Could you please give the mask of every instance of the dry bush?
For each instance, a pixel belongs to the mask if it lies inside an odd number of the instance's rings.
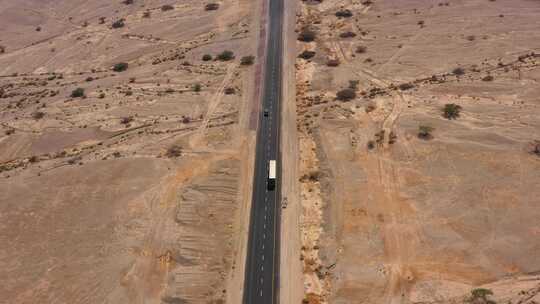
[[[37,111],[32,113],[32,118],[36,120],[38,120],[44,117],[45,115],[45,113],[43,112]]]
[[[165,4],[167,5],[162,5],[161,8],[162,11],[165,11],[174,10],[174,7],[171,5]]]
[[[356,92],[355,90],[350,88],[345,88],[347,89],[343,89],[337,92],[336,96],[338,100],[343,101],[348,101],[353,99],[356,98]]]
[[[452,74],[457,75],[455,76],[460,76],[465,74],[465,70],[463,68],[459,67],[457,69],[456,67],[453,71],[452,69]]]
[[[125,26],[125,21],[124,19],[120,19],[112,23],[112,25],[111,25],[113,29],[116,29],[121,28]]]
[[[132,116],[127,116],[129,117],[125,117],[121,118],[121,119],[120,123],[126,125],[131,123],[134,119]]]
[[[212,56],[210,54],[206,54],[202,56],[202,60],[204,61],[208,61],[212,60]]]
[[[316,52],[312,51],[304,50],[303,52],[298,55],[298,57],[307,60],[313,58],[316,54]]]
[[[224,92],[226,95],[230,95],[235,94],[236,91],[235,88],[231,87],[226,87],[228,88],[225,88]]]
[[[336,67],[340,65],[340,61],[337,59],[331,59],[327,61],[327,66],[332,67]]]
[[[404,91],[409,90],[415,87],[412,83],[403,83],[398,86],[400,90]]]
[[[254,63],[255,57],[251,55],[247,56],[245,56],[241,58],[241,65],[252,65]]]
[[[219,9],[219,4],[217,3],[210,3],[205,5],[205,9],[206,11],[210,11]]]
[[[483,76],[482,81],[484,81],[489,82],[494,80],[494,77],[490,75],[488,75],[484,77]]]
[[[348,9],[342,9],[338,11],[335,14],[337,17],[348,18],[353,16],[352,12]]]
[[[167,149],[166,156],[169,158],[173,158],[180,157],[182,154],[182,150],[181,146],[177,145],[173,145]]]
[[[297,39],[300,41],[305,42],[311,42],[315,40],[316,36],[316,32],[313,30],[307,27],[304,27],[299,34]]]
[[[344,32],[339,35],[342,38],[351,38],[356,37],[356,33],[355,33],[351,31],[346,31],[348,32]]]
[[[432,139],[433,138],[432,134],[431,134],[434,129],[433,127],[424,125],[420,125],[419,127],[418,134],[418,138],[426,140]]]
[[[356,51],[356,53],[361,54],[366,53],[367,51],[367,47],[365,46],[357,46]]]

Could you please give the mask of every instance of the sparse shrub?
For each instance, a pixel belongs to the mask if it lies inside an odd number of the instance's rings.
[[[316,32],[307,27],[303,29],[302,29],[298,36],[297,40],[304,42],[311,42],[315,40],[316,36]]]
[[[353,16],[352,12],[348,9],[342,9],[338,11],[334,14],[338,17],[348,18]]]
[[[210,54],[206,54],[202,56],[202,60],[204,61],[208,61],[212,60],[212,56]]]
[[[73,98],[80,98],[85,96],[85,93],[83,88],[75,88],[77,89],[73,90],[70,96]]]
[[[120,63],[118,63],[113,66],[113,71],[118,72],[122,72],[128,69],[128,63],[122,62]]]
[[[347,32],[340,33],[339,37],[340,36],[342,38],[352,38],[356,36],[356,33],[355,33],[351,31],[347,31]]]
[[[219,9],[219,4],[217,3],[209,3],[205,5],[205,9],[206,11],[210,11]]]
[[[241,58],[241,64],[244,65],[252,65],[254,62],[255,57],[251,55],[247,56],[245,56]]]
[[[456,68],[453,70],[452,71],[453,74],[457,76],[460,76],[465,74],[465,70],[463,68],[459,67],[457,68]]]
[[[469,41],[473,41],[477,38],[473,35],[470,35],[465,38]]]
[[[42,28],[40,26],[36,27],[35,31],[36,30],[38,32],[40,32]]]
[[[151,12],[149,11],[144,11],[142,17],[145,18],[150,18],[151,16]]]
[[[0,54],[6,53],[5,52],[5,46],[1,45],[0,46]]]
[[[417,23],[420,27],[424,27],[425,26],[425,22],[422,20],[418,21]]]
[[[105,98],[105,92],[104,94],[103,92],[99,94],[98,98],[101,99]]]
[[[327,61],[327,66],[331,67],[335,67],[339,66],[340,62],[338,59],[331,59]]]
[[[177,145],[173,145],[167,149],[166,156],[169,158],[173,158],[180,157],[182,154],[182,150],[181,146]]]
[[[338,100],[343,101],[348,101],[353,99],[356,98],[356,92],[355,90],[350,88],[348,88],[338,91],[336,95]]]
[[[459,117],[462,107],[459,105],[455,104],[451,103],[453,104],[446,104],[443,109],[443,117],[444,117],[451,120],[451,119],[455,119]]]
[[[35,156],[32,156],[27,160],[31,163],[35,163],[39,162],[40,158],[39,160],[39,157],[34,155]]]
[[[397,136],[392,130],[389,135],[389,139],[388,143],[390,144],[394,144],[395,143],[397,139]]]
[[[45,115],[45,113],[43,112],[37,111],[32,113],[32,118],[36,120],[38,120],[44,117]]]
[[[14,133],[15,133],[15,129],[8,129],[4,132],[6,136],[8,136]]]
[[[483,76],[482,81],[484,81],[489,82],[494,80],[494,77],[490,75],[488,75],[484,77]]]
[[[125,26],[125,21],[124,19],[120,19],[112,23],[112,28],[116,29],[121,28]]]
[[[540,157],[540,141],[538,140],[537,140],[532,143],[532,147],[531,152],[536,155]],[[6,133],[7,135],[7,132]]]
[[[354,90],[356,91],[358,87],[359,81],[360,80],[349,80],[349,86],[348,86],[349,88]]]
[[[105,23],[105,19],[107,18],[104,17],[99,17],[99,19],[98,23],[100,24],[104,24]]]
[[[193,91],[196,92],[200,92],[202,87],[201,86],[199,83],[195,84],[193,87]]]
[[[234,59],[235,57],[233,52],[229,50],[226,50],[217,55],[217,59],[223,61],[228,61]]]
[[[166,4],[168,5],[163,5],[161,8],[162,11],[167,11],[172,10],[175,8],[171,5]]]
[[[94,80],[94,78],[90,76],[86,78],[85,81],[90,82]]]
[[[367,143],[367,146],[368,150],[371,150],[375,148],[375,142],[373,140],[369,140]]]
[[[226,95],[230,95],[235,94],[236,90],[232,87],[229,87],[225,88],[224,92]]]
[[[134,3],[134,0],[125,0],[121,2],[124,3],[122,4],[129,5]]]
[[[315,56],[316,52],[312,51],[305,50],[301,53],[300,53],[298,57],[306,60],[313,58]]]
[[[183,116],[182,119],[182,123],[187,124],[191,122],[191,120],[189,116]]]
[[[404,91],[409,90],[415,87],[414,86],[412,83],[403,83],[398,86],[400,90]]]
[[[420,125],[418,131],[418,138],[422,139],[427,140],[431,139],[433,137],[432,134],[431,134],[434,129],[433,127],[424,125]]]
[[[356,53],[361,54],[366,53],[367,51],[367,47],[363,46],[357,46],[356,51]]]
[[[129,90],[128,90],[124,92],[125,96],[132,96],[133,95],[133,91]]]
[[[129,80],[129,83],[133,83],[137,80],[136,79],[135,77],[131,77]]]

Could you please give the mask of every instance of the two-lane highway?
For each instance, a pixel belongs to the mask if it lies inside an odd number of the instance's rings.
[[[267,45],[261,114],[259,120],[257,135],[254,178],[249,237],[247,250],[246,271],[243,300],[244,304],[273,304],[278,303],[279,258],[280,210],[281,163],[280,158],[280,113],[281,91],[283,11],[283,0],[264,0],[269,2],[269,31]],[[277,160],[277,178],[275,188],[270,191],[267,186],[270,160]],[[264,110],[268,110],[267,114],[263,114]]]

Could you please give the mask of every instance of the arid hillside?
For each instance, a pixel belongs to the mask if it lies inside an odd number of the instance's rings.
[[[538,303],[540,299],[540,224],[540,12],[540,2],[527,0],[413,1],[321,1],[311,0],[300,2],[297,23],[297,108],[301,163],[302,241],[301,259],[304,267],[304,303],[489,303]]]
[[[253,80],[258,32],[258,4],[246,0],[200,1],[121,0],[115,1],[50,0],[0,1],[0,244],[0,303],[213,303],[236,302],[243,265],[238,265],[245,240],[240,239],[246,216],[245,193],[249,194],[250,174],[249,161],[253,138],[249,122],[253,108]]]

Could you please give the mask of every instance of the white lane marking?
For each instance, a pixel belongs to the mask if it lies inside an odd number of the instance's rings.
[[[263,295],[262,288],[260,291],[260,297],[264,296]]]
[[[267,238],[266,237],[266,234],[264,232],[263,234],[263,239]]]
[[[262,259],[264,262],[264,255],[262,255]]]

